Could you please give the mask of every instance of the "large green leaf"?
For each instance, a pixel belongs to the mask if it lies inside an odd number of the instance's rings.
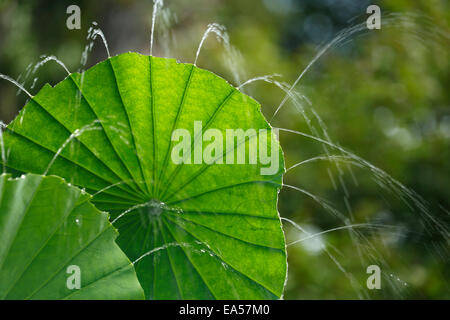
[[[113,219],[125,212],[114,224],[119,230],[118,243],[135,265],[138,276],[148,299],[209,299],[266,299],[279,298],[282,294],[287,269],[284,237],[277,209],[277,199],[284,169],[283,157],[278,143],[261,113],[259,104],[214,74],[191,65],[178,63],[174,60],[127,53],[110,58],[81,74],[74,73],[54,87],[45,85],[8,127],[5,133],[5,146],[8,155],[7,166],[21,172],[45,173],[47,166],[52,163],[49,173],[61,176],[95,195],[93,201],[100,209],[110,212]],[[273,145],[279,156],[278,169],[273,175],[261,175],[262,164],[176,164],[170,156],[175,143],[170,140],[174,129],[187,129],[194,141],[194,121],[201,121],[205,132],[209,128],[219,129],[225,138],[226,129],[268,129],[268,148]],[[258,135],[245,137],[234,145],[244,144],[247,151],[257,141]],[[102,130],[89,130],[80,135],[78,129],[97,126]],[[53,164],[52,159],[62,145],[66,145]],[[222,156],[234,152],[233,147],[225,147]]]
[[[114,241],[117,233],[109,222],[107,214],[99,211],[89,202],[90,196],[80,190],[65,183],[61,178],[36,175],[28,175],[14,180],[3,173],[0,177],[0,299],[139,299],[144,297],[132,264]],[[71,286],[72,282],[71,276],[80,276],[80,288]]]

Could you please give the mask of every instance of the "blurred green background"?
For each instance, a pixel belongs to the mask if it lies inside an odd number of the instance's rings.
[[[434,224],[391,192],[386,192],[378,185],[370,171],[342,164],[338,167],[331,161],[315,161],[300,166],[286,174],[285,183],[296,186],[322,198],[349,218],[351,224],[370,223],[388,225],[396,228],[357,228],[358,234],[344,230],[331,231],[288,247],[289,274],[284,299],[395,298],[450,299],[449,238],[438,229],[448,229],[450,214],[450,3],[444,0],[374,1],[382,11],[382,30],[366,30],[351,36],[336,48],[332,48],[311,67],[296,88],[309,99],[312,105],[305,104],[306,113],[314,118],[314,111],[322,118],[332,141],[364,158],[417,192],[429,203],[430,212],[438,221]],[[193,62],[199,42],[209,23],[216,22],[227,27],[241,82],[256,76],[280,73],[279,80],[292,83],[320,49],[342,30],[367,19],[366,9],[370,1],[332,0],[190,0],[166,1],[156,25],[154,55],[175,58],[182,62]],[[111,55],[129,51],[149,54],[152,1],[123,0],[111,1],[18,1],[0,0],[0,72],[17,79],[33,94],[45,83],[56,84],[67,75],[57,63],[49,63],[27,78],[27,66],[38,62],[41,55],[56,55],[72,71],[79,71],[88,29],[95,20],[107,38]],[[281,216],[291,219],[312,234],[344,226],[344,222],[330,214],[312,198],[286,187],[280,194],[279,209]],[[222,44],[210,35],[199,56],[198,66],[213,71],[237,85]],[[322,144],[291,134],[281,133],[280,137],[288,166],[325,153]],[[269,120],[284,96],[279,87],[263,82],[256,82],[244,87],[245,91],[261,103],[263,112]],[[5,81],[0,81],[0,119],[7,124],[25,103],[27,96]],[[271,123],[276,126],[311,133],[309,126],[293,104],[287,103]],[[368,290],[366,267],[371,264],[380,265],[383,274],[381,290]],[[73,3],[81,7],[81,30],[68,30],[66,8]],[[85,67],[91,66],[107,57],[101,41],[97,39]],[[307,236],[285,222],[286,237],[289,243]],[[316,118],[311,124],[324,136]],[[330,154],[340,154],[329,148]]]

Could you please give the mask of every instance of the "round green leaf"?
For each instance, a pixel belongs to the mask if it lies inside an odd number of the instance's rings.
[[[127,53],[110,58],[81,74],[74,73],[54,87],[46,85],[31,100],[5,131],[5,146],[8,151],[7,167],[23,172],[45,173],[50,164],[49,173],[61,176],[94,195],[93,202],[100,209],[110,212],[114,224],[119,230],[118,244],[135,264],[136,272],[148,299],[270,299],[282,297],[287,268],[284,237],[277,209],[277,195],[283,180],[284,164],[281,149],[270,126],[262,115],[258,103],[214,74],[191,65],[178,63],[174,60]],[[192,159],[200,154],[194,150],[203,136],[193,129],[200,124],[204,133],[209,129],[219,130],[223,137],[223,151],[218,150],[213,162],[197,161],[178,163],[173,159],[173,153],[179,142],[173,141],[172,135],[178,128],[187,130],[192,142],[186,154]],[[269,165],[250,162],[248,154],[258,141],[264,138],[260,130],[265,130],[268,143],[263,151],[275,157],[273,172],[263,174]],[[249,134],[229,145],[225,144],[227,129],[255,130],[256,134]],[[237,164],[237,154],[243,146],[248,158],[243,164]],[[205,140],[199,148],[201,156],[212,143]],[[235,155],[234,165],[224,159],[231,154]],[[59,150],[61,155],[52,160]]]
[[[36,175],[28,175],[14,180],[3,173],[0,177],[0,299],[140,299],[144,296],[131,263],[114,241],[117,233],[108,220],[108,215],[99,211],[88,201],[90,197],[77,188],[69,186],[61,178]]]

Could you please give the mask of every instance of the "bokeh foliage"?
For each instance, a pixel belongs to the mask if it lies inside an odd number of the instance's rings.
[[[332,140],[371,162],[416,191],[430,204],[431,211],[446,227],[449,221],[450,195],[450,72],[449,46],[450,3],[444,0],[379,1],[383,16],[391,12],[415,22],[407,26],[382,26],[381,30],[370,31],[329,52],[316,63],[301,81],[298,89],[306,95],[326,124]],[[174,57],[183,62],[193,62],[198,44],[208,23],[217,22],[227,26],[232,44],[239,52],[241,81],[256,76],[277,73],[283,75],[282,80],[292,83],[315,55],[320,45],[332,39],[333,35],[349,25],[364,21],[369,1],[257,0],[248,1],[234,0],[168,1],[155,32],[154,55]],[[360,230],[390,266],[383,281],[382,291],[362,291],[372,298],[449,298],[448,240],[442,237],[415,212],[399,199],[381,189],[367,170],[343,167],[342,179],[349,193],[338,183],[339,174],[334,163],[319,161],[299,167],[286,175],[285,182],[300,187],[326,199],[345,214],[350,215],[344,200],[349,202],[354,223],[379,223],[397,226],[395,233],[388,230]],[[78,71],[88,29],[92,21],[97,21],[108,39],[111,55],[129,51],[149,53],[150,25],[152,1],[123,0],[111,1],[24,1],[2,0],[0,4],[0,72],[22,80],[28,65],[37,62],[42,54],[59,56],[71,71]],[[353,285],[365,287],[367,261],[361,262],[357,248],[367,252],[362,241],[353,242],[348,230],[332,232],[289,248],[289,276],[285,299],[312,298],[358,298]],[[287,189],[281,192],[279,204],[280,214],[315,232],[342,226],[342,222],[323,210],[315,201],[295,191]],[[323,153],[323,147],[318,143],[292,135],[281,134],[281,142],[285,151],[287,166]],[[210,70],[233,82],[234,76],[228,68],[222,45],[211,37],[206,43],[198,61],[199,66]],[[27,97],[3,80],[0,84],[0,120],[8,123],[25,103]],[[269,118],[284,96],[279,89],[266,83],[259,82],[248,86],[244,90],[262,104],[265,115]],[[55,84],[66,76],[58,65],[49,63],[34,75],[39,78],[32,90],[33,75],[24,84],[34,94],[45,83]],[[287,104],[272,124],[309,133],[308,125],[291,104]],[[82,30],[68,30],[65,26],[67,6],[76,2],[82,9]],[[99,39],[88,60],[88,67],[104,59],[106,54]],[[354,285],[320,247],[324,243],[355,281]],[[304,236],[286,224],[288,241]],[[395,287],[388,284],[388,278],[394,279]],[[329,171],[338,185],[335,190]]]

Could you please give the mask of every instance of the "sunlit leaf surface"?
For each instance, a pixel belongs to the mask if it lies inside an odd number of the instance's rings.
[[[0,299],[142,299],[144,296],[132,264],[114,241],[118,234],[109,222],[107,214],[99,211],[89,202],[90,196],[75,187],[67,185],[61,178],[51,176],[29,175],[13,180],[9,175],[2,174],[0,178]],[[78,276],[80,281],[78,286],[71,276]],[[76,275],[72,268],[78,268]]]
[[[214,74],[191,65],[178,63],[174,60],[127,53],[106,60],[81,74],[74,73],[54,87],[46,85],[26,106],[5,132],[5,147],[8,152],[7,166],[20,172],[47,173],[60,176],[94,195],[92,202],[100,209],[111,213],[113,223],[119,230],[118,243],[132,261],[147,298],[152,299],[272,299],[282,296],[286,273],[286,258],[284,237],[277,209],[277,197],[284,169],[282,153],[269,125],[261,114],[259,104]],[[269,133],[269,145],[275,144],[279,155],[278,170],[272,175],[261,175],[261,164],[206,164],[176,164],[170,155],[176,143],[170,140],[175,129],[187,129],[195,142],[199,136],[194,133],[194,121],[202,121],[203,132],[209,128],[219,129],[226,137],[226,129],[267,129]],[[234,143],[236,147],[243,143],[246,150],[257,141],[258,134]],[[235,151],[225,146],[221,156]],[[204,142],[202,148],[209,144]]]

